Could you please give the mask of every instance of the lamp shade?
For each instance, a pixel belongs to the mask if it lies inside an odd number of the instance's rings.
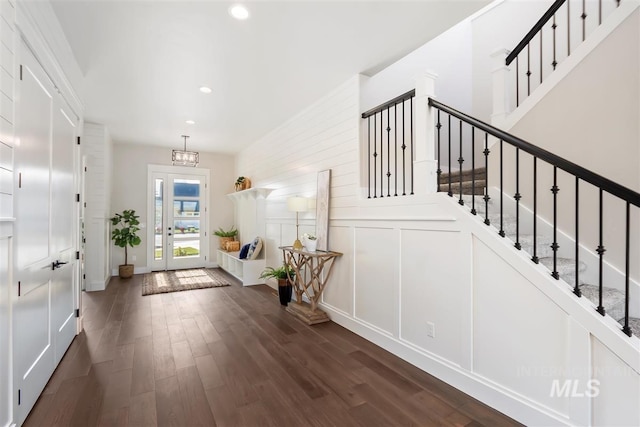
[[[308,199],[302,197],[294,196],[296,197],[291,197],[287,199],[287,207],[289,211],[296,212],[305,212],[308,208]]]

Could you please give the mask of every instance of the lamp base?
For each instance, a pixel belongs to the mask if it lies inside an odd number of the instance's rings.
[[[297,238],[293,244],[293,248],[297,250],[299,250],[303,249],[303,246],[300,240],[298,239]]]

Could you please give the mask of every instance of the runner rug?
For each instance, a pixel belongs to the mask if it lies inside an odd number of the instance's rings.
[[[155,294],[207,288],[229,286],[229,280],[217,269],[209,269],[202,268],[196,269],[146,273],[143,279],[142,290],[142,296]]]

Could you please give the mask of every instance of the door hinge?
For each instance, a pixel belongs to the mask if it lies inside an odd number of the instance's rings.
[[[77,145],[80,145],[81,143],[81,137],[79,136],[77,136]]]
[[[83,279],[86,279],[86,274],[83,274]]]
[[[85,165],[84,170],[86,172],[87,172],[87,168]]]
[[[77,309],[75,311],[75,317],[78,318],[80,317],[80,311],[81,310]]]
[[[18,296],[21,296],[21,283],[19,280],[18,285]]]
[[[76,260],[79,260],[80,258],[80,252],[78,251],[76,251]]]
[[[22,182],[22,176],[21,171],[18,175],[18,188],[21,188]]]
[[[19,389],[18,392],[18,405],[21,405],[21,389]]]
[[[86,201],[83,205],[84,208],[88,207],[87,206]]]
[[[76,195],[76,202],[80,202],[80,195],[78,192]]]
[[[19,76],[20,74],[19,79],[22,80],[23,80],[23,68],[22,64],[20,65]]]

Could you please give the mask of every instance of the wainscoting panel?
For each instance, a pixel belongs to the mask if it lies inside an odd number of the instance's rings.
[[[374,326],[391,335],[397,336],[398,320],[397,314],[399,281],[398,276],[398,262],[400,258],[398,236],[398,231],[394,229],[376,228],[368,228],[362,227],[355,230],[355,317]]]
[[[353,244],[353,227],[330,227],[329,232],[329,250],[336,251],[344,254],[335,260],[332,274],[326,287],[322,297],[323,303],[327,304],[349,315],[353,316],[353,254],[352,250]]]
[[[522,274],[500,258],[492,249],[474,237],[473,246],[474,308],[473,326],[474,372],[514,391],[528,396],[533,400],[562,414],[569,414],[569,396],[551,396],[551,386],[556,379],[561,385],[575,377],[572,372],[575,361],[570,360],[568,349],[569,336],[569,319],[565,312],[550,302],[549,298],[529,282]]]
[[[406,229],[401,231],[401,251],[402,255],[400,263],[401,281],[400,311],[401,317],[400,339],[459,364],[463,362],[461,349],[463,336],[467,337],[467,329],[460,324],[468,317],[470,280],[466,273],[470,258],[461,251],[461,233],[455,231]]]

